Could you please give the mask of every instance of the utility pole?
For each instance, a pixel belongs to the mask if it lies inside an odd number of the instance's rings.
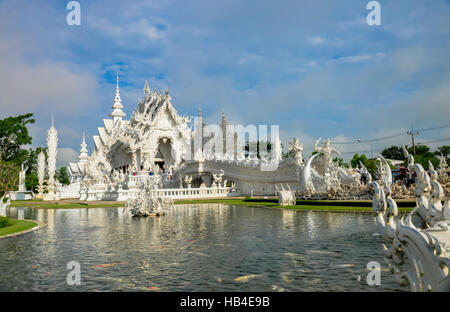
[[[411,127],[411,131],[408,131],[407,134],[410,135],[411,135],[412,139],[413,152],[413,156],[416,156],[416,152],[415,145],[414,136],[419,134],[419,132],[418,131],[414,131],[413,128],[414,127]]]

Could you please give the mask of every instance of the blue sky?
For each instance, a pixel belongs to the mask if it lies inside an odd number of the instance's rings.
[[[92,151],[92,137],[110,112],[114,94],[116,73],[120,74],[122,99],[128,118],[141,96],[145,80],[149,80],[151,88],[170,88],[174,106],[182,114],[196,115],[199,105],[208,122],[218,122],[223,108],[230,122],[245,124],[279,124],[283,143],[297,136],[308,149],[318,137],[331,138],[335,143],[382,137],[403,132],[412,126],[418,129],[450,124],[450,0],[397,0],[381,1],[381,26],[369,26],[366,22],[368,0],[260,1],[207,1],[137,0],[123,1],[81,0],[81,26],[68,26],[66,22],[67,0],[0,0],[0,117],[29,112],[35,113],[37,122],[32,128],[33,146],[44,146],[46,132],[53,114],[59,134],[59,165],[77,157],[82,133],[86,131],[89,147]],[[450,137],[450,127],[421,133],[416,140],[425,141]],[[411,141],[406,135],[372,143],[375,152],[393,144],[407,144]],[[346,159],[352,156],[350,152],[371,150],[368,144],[336,145]],[[450,143],[445,141],[429,145],[436,146]]]

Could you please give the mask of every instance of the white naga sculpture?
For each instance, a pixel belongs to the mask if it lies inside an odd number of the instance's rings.
[[[130,211],[133,216],[159,216],[164,215],[167,209],[173,206],[173,200],[170,198],[165,198],[158,195],[158,191],[161,180],[161,176],[158,174],[154,174],[147,177],[144,181],[140,186],[141,190],[138,194],[137,198],[127,200],[127,204],[126,208]]]
[[[0,216],[6,217],[6,209],[9,208],[11,201],[12,200],[8,197],[6,204],[4,201],[5,195],[0,198]]]
[[[303,192],[310,196],[311,195],[315,192],[315,188],[313,183],[312,180],[312,170],[313,170],[311,165],[313,160],[319,155],[317,154],[310,156],[302,170],[299,173],[299,184],[301,192]]]
[[[370,184],[372,181],[372,176],[364,165],[361,161],[359,161],[360,167],[360,174],[365,177],[365,182],[366,184]]]
[[[377,158],[381,161],[377,163],[378,174],[380,175],[380,179],[384,185],[386,185],[391,186],[393,182],[392,177],[392,173],[389,164],[385,158],[381,155],[377,155]]]
[[[377,182],[372,182],[375,189],[373,200],[373,211],[378,232],[380,233],[384,242],[385,259],[398,280],[409,285],[412,291],[450,291],[450,201],[445,196],[442,187],[437,180],[437,172],[432,168],[430,172],[431,178],[420,164],[414,164],[414,159],[412,155],[408,155],[409,170],[414,170],[417,176],[415,193],[416,201],[416,208],[405,216],[399,216],[396,202],[391,197],[391,190],[389,185],[381,185]]]
[[[222,168],[221,171],[218,173],[214,173],[213,171],[212,175],[213,179],[213,183],[212,183],[211,187],[221,187],[222,179],[222,178],[224,174],[224,170]]]
[[[52,118],[52,127],[48,130],[47,139],[47,150],[48,158],[47,160],[48,164],[47,166],[48,170],[47,193],[44,194],[43,199],[46,200],[59,200],[57,193],[57,187],[55,179],[56,165],[57,152],[58,136],[57,131],[54,127],[53,116]]]
[[[278,199],[278,205],[283,206],[292,206],[296,205],[296,197],[295,192],[291,190],[291,189],[288,184],[286,190],[284,189],[282,184],[280,184],[280,190],[277,185],[275,185]]]

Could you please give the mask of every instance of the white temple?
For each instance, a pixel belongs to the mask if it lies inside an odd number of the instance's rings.
[[[306,176],[301,174],[305,165],[302,156],[302,147],[296,138],[290,145],[290,156],[282,160],[281,151],[281,143],[278,137],[275,138],[273,151],[257,157],[251,153],[244,155],[242,143],[237,138],[237,132],[227,132],[229,124],[223,111],[221,124],[217,126],[223,134],[223,147],[216,145],[215,150],[221,151],[210,154],[204,148],[214,137],[204,120],[200,109],[194,125],[190,117],[180,116],[172,105],[169,90],[162,92],[151,91],[146,81],[144,89],[144,98],[140,100],[130,119],[126,121],[119,89],[119,77],[117,77],[117,85],[111,112],[108,118],[103,120],[103,127],[98,127],[98,134],[93,137],[94,149],[89,157],[84,134],[81,146],[80,154],[76,163],[69,162],[68,169],[72,184],[59,190],[61,198],[74,197],[84,200],[126,200],[135,195],[137,180],[152,173],[162,173],[162,190],[172,190],[175,197],[183,198],[179,190],[188,186],[187,177],[192,194],[186,197],[195,197],[195,189],[213,188],[218,189],[209,195],[217,198],[217,191],[223,196],[230,195],[231,190],[240,195],[275,195],[277,184],[287,185],[294,190],[301,190],[301,180]],[[309,184],[316,183],[316,189],[326,189],[317,185],[327,183],[326,176],[332,150],[329,141],[325,141],[323,148],[316,147],[324,156],[314,162]],[[339,175],[349,183],[359,183],[359,176],[340,167]],[[275,161],[277,165],[274,170],[262,170],[263,166],[268,166]],[[221,171],[221,183],[216,183],[213,177]],[[199,135],[202,139],[199,146],[196,139]],[[230,190],[227,186],[234,186]]]

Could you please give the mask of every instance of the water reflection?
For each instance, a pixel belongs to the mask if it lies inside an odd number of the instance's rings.
[[[217,204],[197,205],[178,205],[171,209],[165,217],[133,218],[123,208],[93,209],[54,209],[11,208],[8,213],[11,217],[21,217],[45,221],[49,226],[36,232],[10,239],[0,240],[0,290],[43,291],[107,291],[111,290],[138,291],[212,291],[351,291],[402,290],[389,272],[382,272],[382,286],[370,287],[365,284],[366,264],[373,260],[384,262],[380,238],[372,235],[375,230],[370,215],[265,209]],[[76,288],[66,285],[66,263],[73,260],[79,261],[82,267],[82,287]]]

